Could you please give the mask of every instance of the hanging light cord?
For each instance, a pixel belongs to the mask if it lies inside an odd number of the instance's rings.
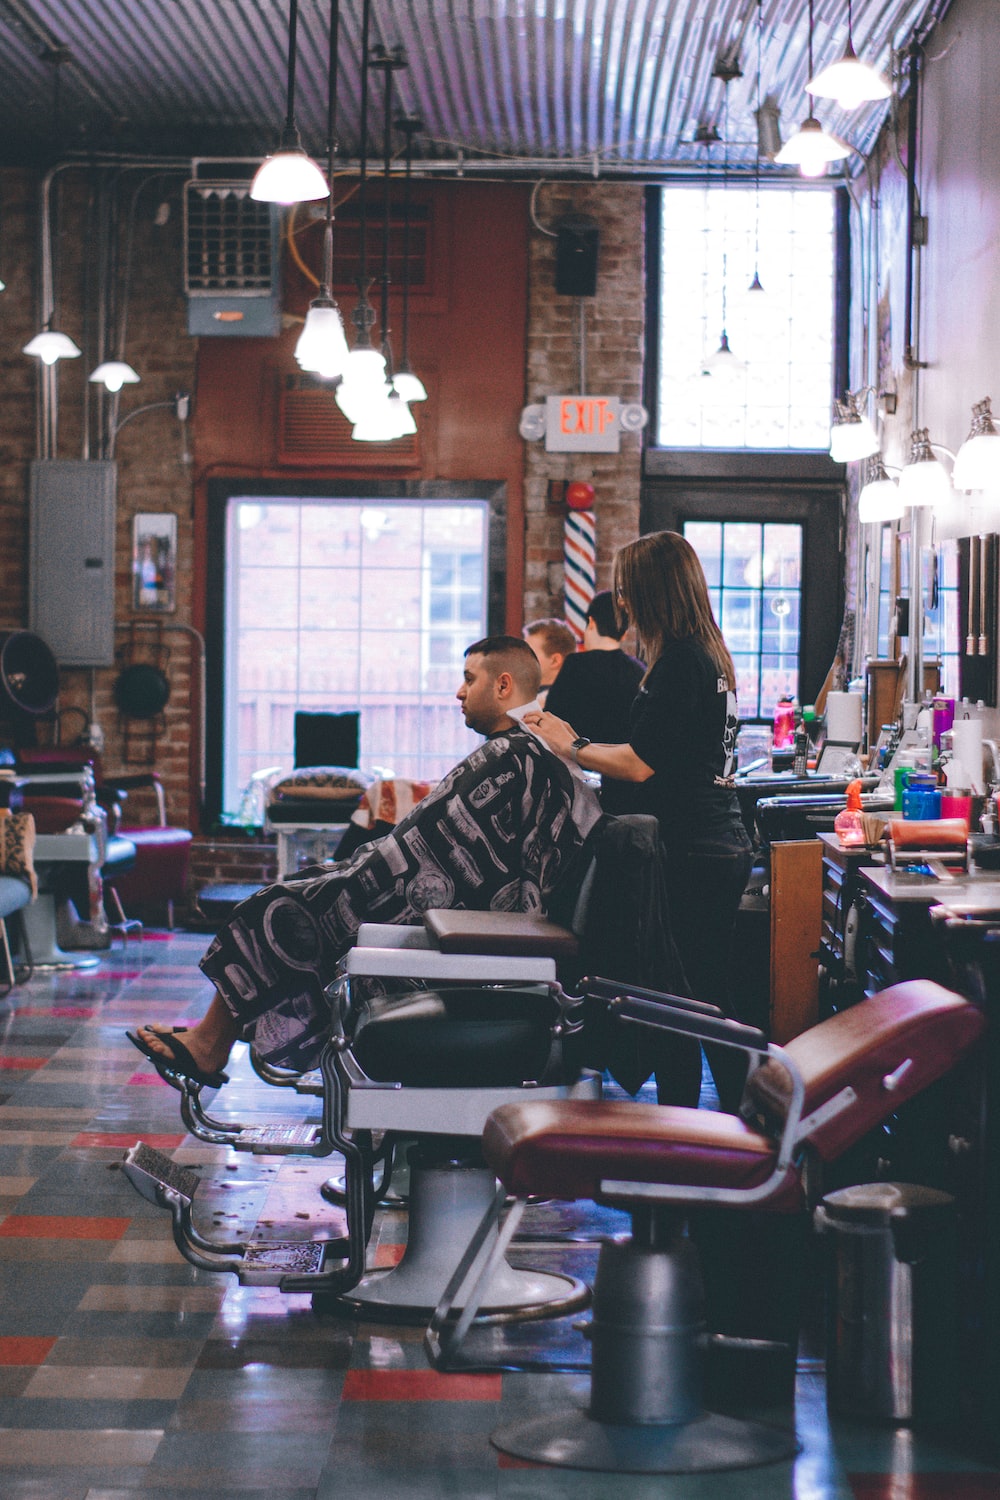
[[[286,137],[292,135],[296,129],[294,115],[297,45],[298,13],[298,0],[290,0],[289,9],[289,34],[286,91],[286,112],[285,131]]]
[[[329,193],[327,203],[324,236],[321,294],[332,298],[333,270],[334,175],[335,160],[338,144],[336,137],[338,57],[339,49],[339,0],[331,0],[329,45],[328,100],[327,132]]]
[[[410,281],[411,218],[412,146],[413,141],[414,121],[407,117],[396,123],[406,132],[405,165],[404,215],[403,233],[402,338],[401,350],[403,370],[409,370],[409,303]]]
[[[386,380],[391,386],[393,371],[389,323],[389,290],[390,280],[389,263],[391,139],[392,76],[394,69],[394,60],[388,56],[383,56],[381,64],[384,70],[384,113],[383,117],[384,145],[383,214],[381,309],[382,352],[386,362]]]
[[[375,317],[367,299],[367,293],[370,282],[367,272],[367,187],[369,43],[371,6],[370,0],[364,0],[362,16],[361,74],[360,100],[359,223],[360,232],[358,289],[359,302],[352,316],[360,335],[367,339],[367,333]]]

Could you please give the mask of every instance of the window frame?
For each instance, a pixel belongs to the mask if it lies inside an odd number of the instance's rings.
[[[662,306],[662,292],[659,273],[662,214],[661,184],[647,187],[645,203],[646,291],[645,363],[643,389],[644,404],[651,417],[646,432],[645,446],[647,454],[711,454],[736,453],[757,458],[787,456],[797,460],[823,450],[795,449],[732,449],[700,448],[688,450],[658,445],[652,440],[656,427],[654,416],[658,409],[660,350],[659,324]],[[826,187],[820,190],[833,191],[835,204],[834,323],[833,352],[831,376],[831,404],[848,389],[849,368],[850,262],[850,201],[846,189]],[[695,176],[683,180],[684,185],[703,183],[705,178]],[[796,180],[796,188],[806,187],[805,183]],[[762,187],[761,191],[774,191],[778,189]],[[713,179],[715,185],[721,185],[721,179]]]
[[[207,481],[207,531],[205,693],[205,817],[208,827],[218,822],[223,812],[223,745],[227,716],[225,670],[225,630],[229,612],[226,591],[226,526],[228,502],[236,496],[283,497],[305,500],[356,500],[373,503],[411,499],[422,504],[466,500],[487,501],[488,517],[486,584],[487,633],[505,631],[507,547],[507,486],[504,482],[478,481],[307,480],[291,474],[286,478],[212,478]]]

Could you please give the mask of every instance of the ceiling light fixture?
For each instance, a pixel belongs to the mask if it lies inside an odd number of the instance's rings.
[[[110,393],[119,392],[124,384],[140,383],[140,376],[127,362],[111,359],[98,365],[88,378],[90,382],[103,384]]]
[[[351,314],[356,330],[356,339],[344,367],[343,378],[336,392],[337,403],[348,420],[355,424],[372,399],[377,399],[385,382],[385,359],[371,344],[371,328],[375,320],[375,313],[367,297],[371,281],[367,271],[367,185],[369,45],[371,0],[364,0],[362,12],[359,161],[359,273],[357,278],[358,302]]]
[[[992,415],[990,397],[973,406],[973,420],[970,432],[956,454],[951,483],[959,490],[978,490],[995,488],[1000,482],[1000,437]]]
[[[45,365],[52,366],[61,358],[78,358],[82,351],[69,336],[48,326],[32,338],[23,348],[23,353],[39,358]]]
[[[723,204],[722,227],[722,296],[721,319],[722,325],[719,345],[715,352],[703,361],[701,372],[703,377],[730,384],[743,375],[746,369],[745,363],[734,354],[729,343],[727,329],[727,288],[728,274],[726,197],[728,186],[728,144],[729,128],[728,105],[728,78],[725,82],[723,114]]]
[[[835,401],[835,419],[831,427],[830,456],[835,462],[844,463],[861,460],[877,453],[880,446],[879,438],[871,422],[860,410],[860,404],[869,388],[854,392],[846,392],[843,401]]]
[[[419,402],[427,399],[426,389],[420,378],[412,369],[409,353],[409,315],[412,205],[411,200],[411,180],[413,135],[422,128],[422,122],[414,116],[401,116],[396,119],[396,128],[406,135],[405,163],[402,314],[402,343],[401,356],[394,377],[394,384],[398,394],[408,403]]]
[[[286,119],[277,150],[266,158],[255,174],[250,191],[252,199],[284,205],[325,198],[330,190],[322,173],[303,148],[294,115],[298,12],[298,0],[289,0],[289,35],[286,86]]]
[[[810,63],[810,79],[805,88],[813,96],[834,99],[844,110],[853,110],[866,103],[881,101],[891,96],[891,87],[873,66],[859,61],[853,45],[851,0],[848,0],[848,36],[846,49],[842,58],[813,77]]]
[[[947,470],[933,452],[933,448],[942,446],[930,443],[928,429],[914,429],[911,435],[911,446],[908,459],[900,474],[899,483],[900,497],[905,505],[915,507],[938,506],[949,503],[953,495],[953,488]]]
[[[317,293],[310,303],[302,332],[296,344],[295,357],[300,367],[325,379],[332,379],[342,375],[349,353],[341,312],[332,292],[333,272],[334,172],[336,149],[337,80],[339,51],[339,0],[331,0],[329,44],[327,138],[328,148],[328,194],[323,236],[323,253],[321,277]]]
[[[858,519],[861,524],[878,523],[901,518],[905,511],[905,504],[900,496],[897,481],[890,476],[880,454],[876,453],[867,459],[864,484],[859,494],[858,507]]]
[[[838,138],[826,132],[814,115],[810,96],[809,114],[796,133],[785,144],[773,159],[778,165],[797,165],[804,177],[820,177],[832,162],[844,159],[851,154],[851,148]],[[813,0],[809,0],[808,13],[808,78],[813,76]]]

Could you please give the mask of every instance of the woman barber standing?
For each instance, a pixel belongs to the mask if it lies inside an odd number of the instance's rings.
[[[646,810],[657,817],[665,853],[672,926],[694,997],[718,1005],[730,1015],[729,970],[737,909],[750,871],[752,851],[732,785],[737,719],[734,664],[714,617],[705,576],[695,550],[679,533],[666,531],[645,535],[617,551],[612,578],[618,610],[635,629],[640,656],[649,664],[631,711],[627,743],[598,745],[579,737],[569,723],[542,711],[524,717],[556,752],[571,755],[583,769],[645,786]],[[658,1067],[657,1087],[662,1102],[696,1104],[700,1085],[700,1057],[693,1048],[678,1045],[670,1083]],[[739,1054],[727,1048],[708,1049],[723,1108],[736,1110],[746,1068]]]

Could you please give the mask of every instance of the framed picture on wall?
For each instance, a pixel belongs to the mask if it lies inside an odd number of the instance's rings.
[[[177,517],[171,513],[136,513],[133,522],[133,609],[166,613],[174,612],[176,608],[176,579]]]

